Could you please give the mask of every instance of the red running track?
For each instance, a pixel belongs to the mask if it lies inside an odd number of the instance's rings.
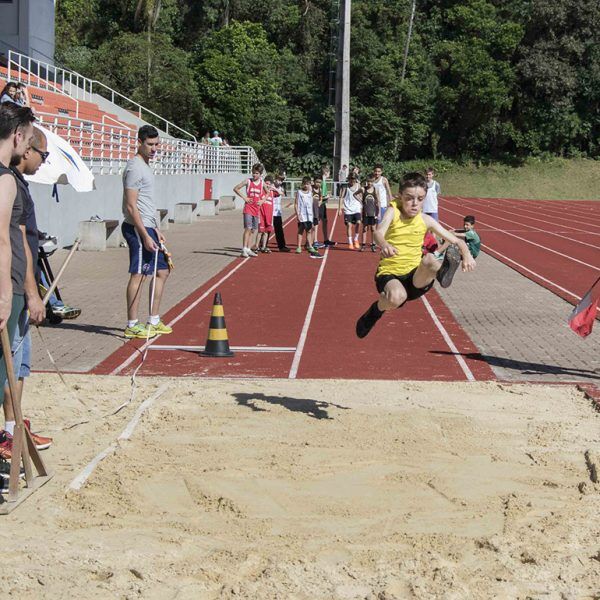
[[[440,221],[444,226],[452,228],[462,227],[462,217],[470,213],[476,217],[476,228],[482,240],[482,250],[571,303],[576,304],[600,275],[600,201],[546,201],[445,197],[440,201]]]
[[[492,370],[479,356],[477,348],[456,321],[434,289],[424,299],[411,302],[401,309],[385,315],[366,339],[358,340],[354,331],[356,319],[377,297],[373,279],[378,257],[374,253],[351,251],[340,244],[326,252],[323,260],[310,259],[304,251],[302,255],[274,252],[255,259],[238,259],[163,316],[163,321],[173,324],[174,333],[152,342],[139,374],[175,376],[314,378],[462,381],[495,379]],[[237,351],[233,358],[208,358],[187,350],[152,350],[152,345],[199,346],[205,343],[215,290],[222,294],[229,342],[234,347],[268,347],[280,351],[264,352]],[[126,344],[91,371],[98,374],[130,374],[141,362],[143,341],[133,341]],[[334,239],[341,240],[345,237],[341,216],[337,220]],[[295,238],[295,221],[286,230],[288,243]],[[330,211],[330,221],[334,220],[334,211]]]

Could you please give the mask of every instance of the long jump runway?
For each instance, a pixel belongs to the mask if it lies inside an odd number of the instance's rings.
[[[476,217],[476,228],[482,238],[482,250],[571,303],[576,304],[600,275],[600,201],[545,201],[478,198],[444,197],[440,204],[440,220],[443,225],[450,228],[462,227],[462,218],[469,213]]]
[[[172,334],[151,340],[146,358],[138,374],[147,375],[225,377],[297,378],[310,379],[318,378],[458,381],[491,380],[495,378],[490,367],[483,360],[477,360],[478,350],[433,289],[424,299],[411,302],[400,310],[386,314],[366,339],[358,340],[354,331],[356,319],[377,298],[373,278],[379,255],[369,252],[350,251],[342,243],[327,251],[323,260],[310,259],[305,251],[301,254],[275,252],[252,259],[238,259],[163,316],[164,322],[171,324],[174,330]],[[236,355],[230,358],[210,358],[201,356],[195,348],[205,344],[214,295],[218,291],[222,296],[229,342]],[[139,366],[146,343],[136,340],[126,344],[95,368],[91,373],[127,375]],[[334,225],[333,240],[345,239],[343,220],[330,209],[329,218]],[[291,248],[295,239],[295,219],[286,225],[286,237]]]

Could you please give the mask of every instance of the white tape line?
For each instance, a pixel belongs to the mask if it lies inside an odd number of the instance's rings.
[[[465,375],[468,381],[475,381],[476,379],[462,356],[453,342],[447,331],[444,327],[427,299],[423,296],[420,297],[422,301],[449,348],[453,352],[454,356]]]
[[[262,353],[260,352],[269,353],[280,353],[295,352],[297,347],[279,347],[257,346],[230,346],[230,350],[234,351],[250,353],[255,352]],[[148,348],[151,350],[181,350],[193,352],[199,352],[204,350],[206,346],[162,345],[154,344]]]
[[[89,462],[86,466],[70,483],[69,488],[77,491],[82,487],[97,466],[101,462],[108,456],[116,451],[118,447],[118,443],[114,442],[111,445],[101,452]],[[165,383],[149,398],[142,403],[126,427],[120,435],[118,440],[125,440],[129,439],[143,414],[154,402],[158,398],[168,389],[169,384]]]

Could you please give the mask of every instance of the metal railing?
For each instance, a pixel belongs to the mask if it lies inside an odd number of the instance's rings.
[[[101,82],[84,76],[74,71],[70,71],[54,65],[40,61],[14,51],[8,50],[8,74],[9,80],[20,80],[28,85],[45,89],[68,96],[77,103],[77,115],[79,115],[79,100],[94,102],[94,94],[99,95],[126,110],[134,112],[140,120],[145,120],[145,115],[150,116],[155,125],[162,129],[169,135],[171,131],[175,130],[196,141],[196,137],[191,133]]]
[[[137,146],[137,131],[122,124],[112,124],[74,118],[66,116],[37,112],[40,123],[69,142],[94,174],[117,174],[121,173],[127,161],[134,156]],[[254,149],[249,146],[223,146],[217,147],[175,138],[162,138],[157,154],[152,163],[155,174],[169,174],[250,173],[252,165],[259,161]]]

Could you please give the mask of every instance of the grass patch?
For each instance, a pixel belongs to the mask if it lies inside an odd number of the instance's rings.
[[[498,164],[486,166],[444,164],[435,178],[441,183],[442,195],[453,196],[499,198],[571,200],[600,200],[600,161],[585,159],[555,159],[544,161],[530,159],[524,166],[514,167]]]

